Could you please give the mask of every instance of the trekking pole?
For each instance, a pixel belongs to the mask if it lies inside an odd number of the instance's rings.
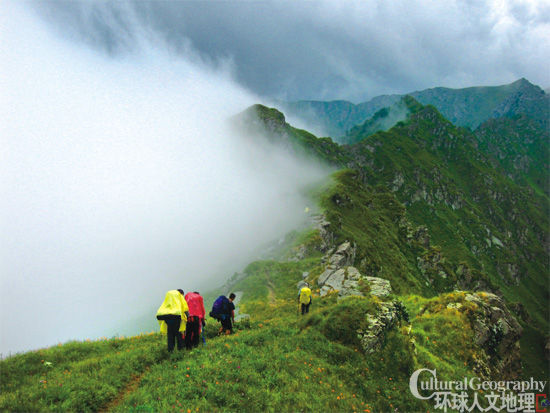
[[[201,336],[202,334],[202,338],[203,346],[205,346],[206,342],[204,332],[204,331],[203,329]]]

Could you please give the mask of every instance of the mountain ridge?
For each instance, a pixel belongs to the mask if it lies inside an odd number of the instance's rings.
[[[525,77],[509,84],[498,86],[480,86],[457,89],[438,87],[407,93],[403,95],[384,95],[378,96],[366,102],[355,104],[345,101],[311,101],[277,102],[282,111],[304,120],[312,125],[320,126],[328,135],[337,140],[352,128],[365,122],[379,110],[395,104],[404,96],[410,95],[424,105],[431,104],[437,107],[443,115],[458,126],[468,127],[474,129],[489,118],[508,116],[527,112],[532,117],[544,128],[548,128],[548,114],[550,107],[550,97],[539,87],[530,83]]]
[[[439,380],[512,380],[548,377],[548,363],[541,363],[548,341],[548,236],[549,196],[540,177],[548,173],[547,151],[548,135],[537,122],[522,115],[489,121],[477,134],[450,122],[433,106],[416,104],[416,110],[389,130],[361,136],[355,144],[341,145],[290,125],[281,111],[255,104],[231,120],[233,127],[254,139],[262,139],[338,169],[329,180],[310,192],[319,210],[310,214],[310,228],[289,234],[271,259],[254,261],[213,295],[243,290],[239,312],[248,315],[236,324],[235,335],[217,337],[218,325],[208,318],[205,333],[207,344],[188,353],[167,354],[164,336],[154,333],[132,338],[115,338],[91,342],[75,342],[22,354],[0,361],[0,410],[156,411],[285,411],[296,410],[367,411],[425,411],[434,408],[432,401],[416,399],[408,390],[411,374],[421,368],[437,369]],[[295,296],[304,280],[311,284],[314,294],[311,312],[301,317]]]

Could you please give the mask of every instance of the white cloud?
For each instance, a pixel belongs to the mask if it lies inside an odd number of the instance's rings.
[[[1,270],[0,307],[1,353],[33,348],[71,339],[141,331],[135,320],[145,315],[155,329],[154,312],[168,289],[181,288],[185,290],[214,287],[255,256],[258,245],[284,234],[302,222],[305,199],[299,189],[325,174],[320,168],[289,157],[283,150],[231,134],[224,121],[258,99],[234,83],[226,71],[208,69],[193,56],[174,55],[138,27],[131,27],[134,44],[125,54],[112,58],[81,43],[61,38],[32,13],[16,2],[1,2],[2,41],[0,46],[1,76],[0,133],[2,141],[0,184],[2,188],[0,252]]]

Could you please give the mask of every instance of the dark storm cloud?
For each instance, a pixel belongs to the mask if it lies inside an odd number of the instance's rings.
[[[262,96],[289,99],[331,99],[342,98],[359,100],[385,93],[401,93],[436,86],[461,87],[507,83],[523,76],[542,86],[550,85],[550,77],[547,73],[547,62],[550,55],[550,6],[542,1],[497,0],[489,1],[400,1],[389,2],[144,2],[126,3],[124,8],[111,8],[106,19],[104,4],[48,3],[40,7],[41,12],[54,20],[57,25],[112,53],[120,53],[132,47],[132,34],[125,22],[129,14],[170,43],[173,48],[181,53],[194,53],[204,62],[212,66],[230,65],[235,78],[244,86]],[[84,20],[93,22],[93,28],[81,25]],[[84,13],[94,14],[94,19],[82,19]],[[117,39],[114,33],[124,33]]]

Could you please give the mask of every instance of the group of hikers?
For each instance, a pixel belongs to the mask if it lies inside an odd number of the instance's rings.
[[[167,344],[169,352],[173,351],[177,342],[177,349],[181,351],[185,348],[189,350],[199,345],[201,333],[206,324],[205,319],[205,311],[203,297],[196,291],[185,294],[182,289],[168,291],[163,302],[157,312],[156,317],[159,323],[161,333],[167,334]],[[228,298],[222,294],[213,302],[212,311],[208,314],[221,323],[219,334],[232,334],[235,312],[235,306],[233,302],[237,296],[231,293]],[[308,313],[312,294],[309,284],[305,284],[300,290],[298,298],[302,315]]]
[[[205,317],[205,311],[203,297],[196,291],[185,294],[182,289],[168,291],[163,302],[157,312],[156,317],[159,323],[161,333],[167,334],[167,344],[169,352],[173,351],[177,342],[177,349],[182,350],[185,348],[189,350],[199,345],[201,333],[206,324]],[[221,322],[220,334],[231,334],[233,328],[235,307],[233,303],[236,296],[232,292],[228,298],[224,296],[220,296],[214,303],[210,316]]]

